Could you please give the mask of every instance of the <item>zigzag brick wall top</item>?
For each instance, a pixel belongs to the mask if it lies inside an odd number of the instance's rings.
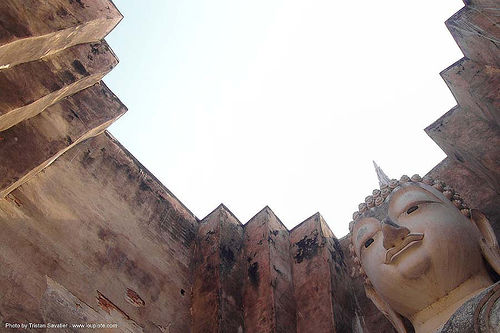
[[[4,329],[6,323],[115,323],[121,332],[393,332],[391,325],[365,296],[361,280],[349,277],[352,262],[346,250],[350,238],[337,239],[318,213],[289,231],[267,206],[244,225],[223,205],[200,221],[104,129],[126,112],[126,108],[101,80],[119,61],[103,38],[123,17],[109,0],[57,0],[39,1],[5,0],[0,3],[0,226],[0,320]],[[500,237],[500,132],[499,128],[500,84],[500,11],[496,0],[469,0],[463,9],[449,19],[446,24],[466,56],[441,73],[459,104],[427,128],[427,132],[449,156],[429,173],[456,188],[470,205],[486,212]]]

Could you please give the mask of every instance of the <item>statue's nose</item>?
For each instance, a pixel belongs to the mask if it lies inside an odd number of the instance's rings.
[[[408,228],[399,225],[395,223],[388,217],[382,221],[383,245],[385,249],[389,249],[396,246],[401,243],[404,239],[410,232]]]

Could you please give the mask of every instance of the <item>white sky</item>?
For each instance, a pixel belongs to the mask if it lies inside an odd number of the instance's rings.
[[[446,156],[422,130],[457,103],[438,73],[463,56],[443,23],[464,5],[461,0],[440,0],[428,5],[414,1],[388,0],[384,1],[262,0],[175,0],[113,0],[125,18],[106,39],[120,59],[120,63],[104,80],[130,110],[110,128],[111,132],[130,151],[200,219],[222,202],[244,223],[267,204],[289,229],[319,211],[339,238],[345,234],[357,205],[379,185],[372,164],[373,159],[393,178],[416,173],[423,175]]]

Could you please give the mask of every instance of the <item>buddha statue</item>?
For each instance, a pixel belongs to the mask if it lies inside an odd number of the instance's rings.
[[[442,182],[421,178],[417,174],[411,178],[404,176],[399,181],[392,180],[373,191],[359,207],[359,211],[354,213],[353,220],[350,224],[351,240],[350,250],[354,258],[356,273],[363,276],[366,295],[389,320],[399,333],[414,331],[418,333],[441,332],[500,332],[500,253],[497,240],[487,218],[479,211],[469,209],[457,193]]]

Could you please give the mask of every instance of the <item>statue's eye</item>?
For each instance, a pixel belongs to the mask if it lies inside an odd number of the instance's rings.
[[[406,213],[409,214],[410,214],[418,209],[418,206],[413,206],[409,208]]]
[[[370,238],[364,242],[366,243],[364,244],[365,248],[367,248],[374,242],[373,238]]]

